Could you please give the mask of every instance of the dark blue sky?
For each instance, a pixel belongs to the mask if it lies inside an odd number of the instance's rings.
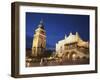
[[[68,36],[71,31],[74,35],[76,31],[77,32],[78,32],[82,39],[88,41],[89,41],[89,15],[75,15],[71,14],[73,15],[69,14],[71,15],[67,14],[56,14],[40,13],[31,13],[27,12],[26,15],[26,48],[30,48],[32,47],[32,43],[33,37],[35,30],[40,22],[41,19],[43,19],[44,25],[46,32],[47,39],[46,37],[47,48],[54,48],[56,43],[60,40],[64,39],[65,33]]]

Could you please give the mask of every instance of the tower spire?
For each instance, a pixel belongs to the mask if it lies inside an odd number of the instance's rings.
[[[43,19],[41,18],[40,22],[38,26],[40,28],[44,29]]]
[[[65,35],[65,40],[67,37],[65,33]]]
[[[70,32],[70,37],[72,34],[72,32]]]
[[[41,18],[40,23],[41,24],[43,24],[43,18]]]
[[[76,36],[79,36],[78,32],[76,32]]]

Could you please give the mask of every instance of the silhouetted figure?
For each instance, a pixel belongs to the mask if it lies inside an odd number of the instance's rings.
[[[46,66],[47,64],[47,60],[44,58],[42,58],[40,62],[40,66]]]

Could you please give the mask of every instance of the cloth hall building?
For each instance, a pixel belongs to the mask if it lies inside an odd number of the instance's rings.
[[[58,41],[58,43],[56,43],[56,54],[60,57],[65,56],[63,57],[67,57],[67,59],[74,59],[81,58],[79,59],[83,58],[87,58],[88,60],[89,56],[89,42],[87,41],[82,40],[77,31],[75,35],[71,33],[70,33],[68,37],[65,35],[65,38],[62,40]]]

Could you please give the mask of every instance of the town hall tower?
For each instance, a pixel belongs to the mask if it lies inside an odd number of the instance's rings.
[[[33,39],[32,48],[32,56],[38,57],[39,56],[43,56],[44,53],[46,48],[46,32],[44,28],[43,20],[41,20],[36,30],[35,31]]]

